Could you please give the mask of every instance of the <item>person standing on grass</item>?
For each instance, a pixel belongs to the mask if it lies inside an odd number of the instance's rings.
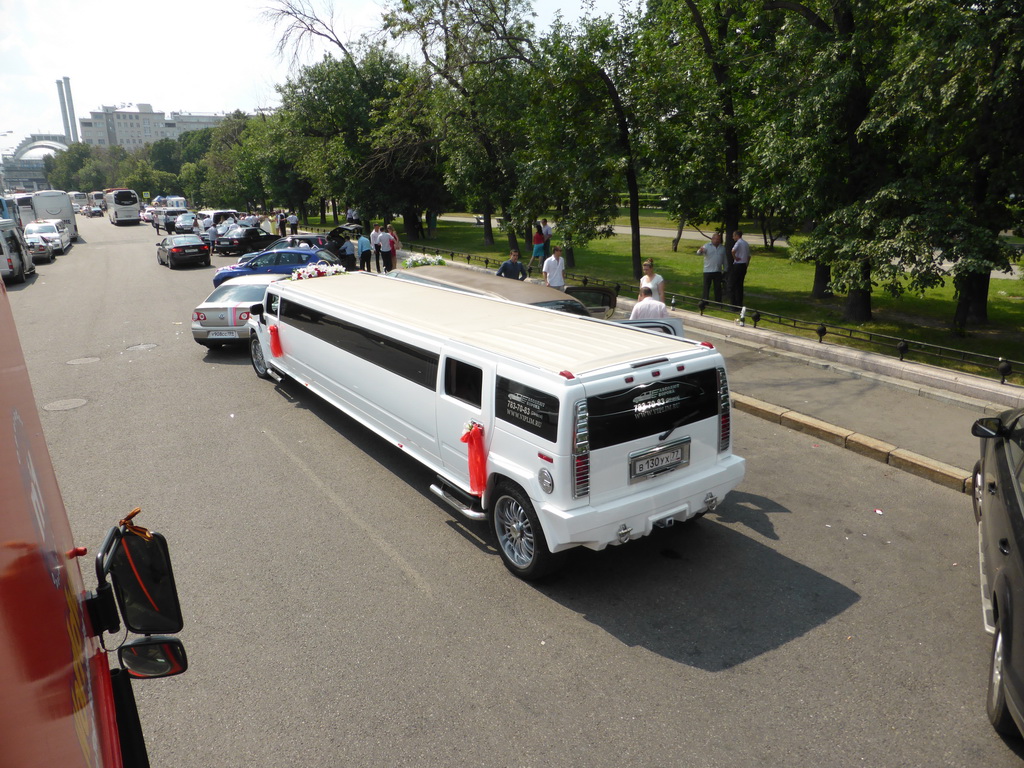
[[[712,288],[714,293],[714,300],[717,304],[722,302],[723,273],[727,267],[728,252],[726,247],[722,242],[722,234],[716,231],[712,236],[710,241],[698,249],[697,253],[703,256],[703,279],[702,300],[708,300]]]
[[[744,307],[744,283],[751,256],[748,243],[743,239],[743,231],[737,230],[733,233],[734,243],[732,249],[732,264],[729,268],[729,282],[733,306]]]
[[[287,221],[290,227],[290,234],[294,235],[298,234],[298,217],[292,210],[287,217]]]

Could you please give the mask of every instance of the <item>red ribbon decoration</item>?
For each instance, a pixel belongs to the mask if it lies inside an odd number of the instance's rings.
[[[283,355],[283,351],[280,340],[278,326],[274,325],[269,326],[270,340],[270,347],[273,358],[280,357]]]
[[[486,487],[487,476],[485,448],[483,442],[483,430],[481,425],[473,423],[469,429],[462,434],[461,441],[468,444],[468,457],[469,475],[471,492],[476,496],[481,497]]]

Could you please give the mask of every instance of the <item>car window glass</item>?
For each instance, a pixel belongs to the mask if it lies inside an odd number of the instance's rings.
[[[276,254],[264,254],[251,260],[249,263],[252,267],[258,268],[263,267],[270,266],[276,263]]]
[[[1016,476],[1020,479],[1022,471],[1024,471],[1024,419],[1018,419],[1017,423],[1013,426],[1006,444],[1008,464]]]

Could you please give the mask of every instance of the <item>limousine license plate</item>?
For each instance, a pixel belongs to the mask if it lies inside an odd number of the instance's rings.
[[[689,438],[680,441],[635,453],[630,455],[630,480],[637,480],[688,465],[690,457],[690,440]]]
[[[208,335],[209,338],[237,338],[237,332],[233,331],[211,331]]]

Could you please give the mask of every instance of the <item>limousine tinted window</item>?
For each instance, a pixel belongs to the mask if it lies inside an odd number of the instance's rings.
[[[439,355],[350,324],[291,300],[283,299],[281,303],[281,319],[301,330],[382,368],[431,390],[435,390],[439,360]]]
[[[482,371],[479,367],[468,364],[453,358],[447,358],[445,368],[445,394],[479,408],[482,404]]]
[[[678,428],[718,415],[717,375],[713,368],[692,374],[648,383],[606,394],[588,397],[588,403],[591,450],[617,445],[660,432],[670,425]]]
[[[549,441],[556,442],[559,405],[557,397],[509,379],[498,376],[496,384],[495,417],[515,425]]]

